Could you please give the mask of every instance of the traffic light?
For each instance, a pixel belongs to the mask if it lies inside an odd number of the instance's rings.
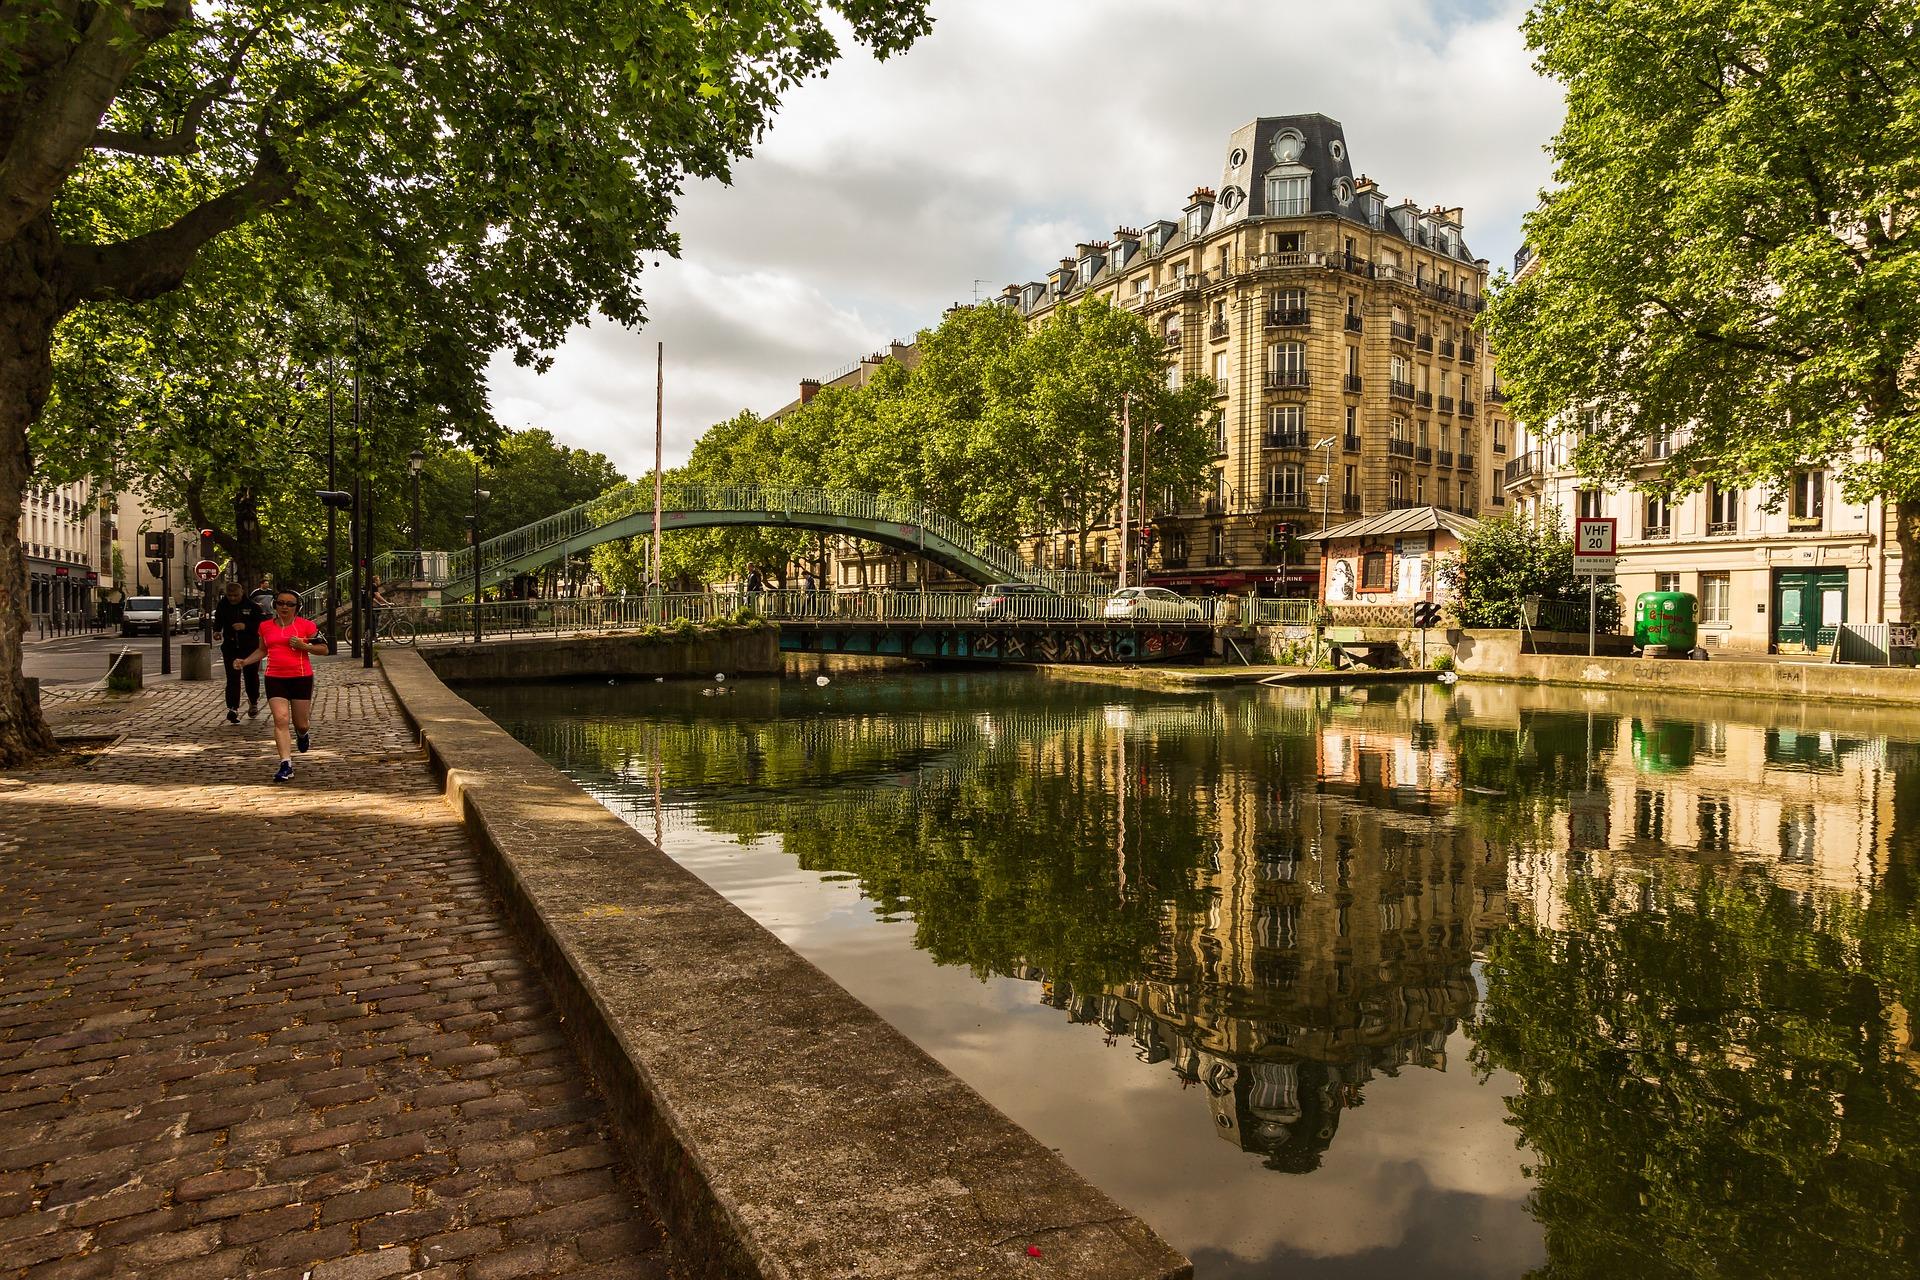
[[[215,531],[210,528],[203,528],[199,530],[200,544],[200,555],[203,559],[210,558],[217,548],[214,541]]]
[[[1142,524],[1139,529],[1139,537],[1142,547],[1151,548],[1155,535],[1155,529],[1149,524]]]
[[[149,530],[144,535],[144,556],[150,560],[164,560],[174,558],[174,543],[171,531],[163,530]]]
[[[1439,625],[1441,609],[1439,604],[1429,601],[1419,601],[1412,606],[1412,619],[1414,626],[1423,630]]]
[[[146,564],[150,576],[157,580],[163,579],[163,570],[162,561],[155,559],[147,559]]]

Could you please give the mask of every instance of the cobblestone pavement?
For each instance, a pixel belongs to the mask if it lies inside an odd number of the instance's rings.
[[[124,734],[91,763],[0,776],[0,1277],[281,1277],[341,1280],[410,1275],[478,1280],[531,1275],[667,1277],[663,1232],[638,1195],[607,1133],[603,1106],[556,1027],[556,1016],[379,678],[341,660],[322,667],[313,745],[290,786],[275,786],[269,719],[225,725],[219,685],[173,683],[126,698],[92,692],[46,698],[62,734]]]

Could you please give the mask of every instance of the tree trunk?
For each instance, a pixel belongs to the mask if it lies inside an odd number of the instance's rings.
[[[43,409],[51,387],[51,333],[60,308],[47,271],[55,256],[56,244],[50,218],[41,217],[0,248],[0,768],[16,767],[54,748],[53,737],[38,709],[26,700],[23,641],[28,619],[28,596],[23,551],[19,534],[25,493],[31,469],[27,432]]]
[[[1920,499],[1896,499],[1894,503],[1895,520],[1901,557],[1899,583],[1899,621],[1911,622],[1920,621]]]
[[[249,587],[258,583],[265,570],[265,557],[257,494],[249,487],[243,487],[235,495],[232,501],[234,516],[234,545],[232,550],[234,569],[239,581]]]

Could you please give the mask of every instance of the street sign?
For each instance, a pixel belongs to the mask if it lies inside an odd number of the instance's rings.
[[[1575,541],[1574,554],[1576,562],[1585,557],[1612,559],[1617,555],[1616,537],[1617,531],[1617,520],[1610,517],[1581,517],[1575,521]]]
[[[219,567],[216,562],[209,560],[200,560],[194,567],[194,573],[197,580],[203,583],[210,583],[216,581],[220,575]]]
[[[1574,557],[1574,576],[1598,579],[1610,579],[1615,576],[1618,568],[1618,557],[1610,556],[1590,556],[1584,557],[1578,555]]]

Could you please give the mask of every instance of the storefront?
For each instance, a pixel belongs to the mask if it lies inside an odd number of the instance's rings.
[[[85,564],[60,563],[36,557],[26,559],[29,613],[36,616],[67,617],[76,614],[91,618],[95,607],[94,598],[98,574]]]
[[[1306,540],[1320,542],[1327,581],[1322,603],[1406,605],[1417,601],[1442,601],[1447,593],[1439,581],[1438,568],[1445,559],[1458,555],[1462,543],[1479,524],[1471,518],[1430,506],[1397,510],[1365,518],[1306,535]]]

